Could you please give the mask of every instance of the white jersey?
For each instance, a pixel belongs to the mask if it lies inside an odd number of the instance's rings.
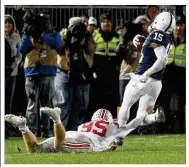
[[[117,130],[116,122],[114,121],[99,120],[95,121],[91,121],[80,125],[78,128],[77,132],[79,132],[91,139],[95,146],[96,145],[102,145],[102,144],[108,147],[111,142],[115,139],[115,133],[116,135],[118,128]]]

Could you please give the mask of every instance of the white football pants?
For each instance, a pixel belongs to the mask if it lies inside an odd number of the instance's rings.
[[[137,117],[143,113],[144,113],[146,108],[150,106],[152,106],[154,107],[156,101],[160,93],[162,86],[161,80],[156,80],[150,77],[149,77],[145,83],[140,82],[139,79],[139,75],[131,74],[131,79],[126,88],[124,94],[123,102],[120,109],[118,116],[118,123],[121,127],[122,126],[126,125],[130,115],[130,110],[131,106],[139,100],[139,105],[136,118]],[[155,113],[146,116],[143,121],[140,125],[148,125],[153,123],[156,121],[155,118]]]
[[[58,151],[65,152],[91,152],[104,151],[108,149],[108,146],[104,143],[100,142],[97,140],[95,140],[79,132],[75,131],[67,131],[66,134],[65,140],[65,144],[59,149],[57,150],[53,149],[54,145],[54,137],[49,138],[40,143],[37,144],[37,152],[54,152]]]

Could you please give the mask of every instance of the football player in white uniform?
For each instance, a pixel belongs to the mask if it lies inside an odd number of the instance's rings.
[[[151,31],[147,38],[146,38],[142,47],[141,53],[141,57],[139,61],[138,67],[135,73],[130,74],[131,79],[125,90],[123,102],[120,109],[118,119],[118,123],[120,127],[125,126],[129,118],[131,106],[137,101],[139,100],[139,105],[137,113],[137,118],[141,115],[148,106],[154,106],[162,87],[161,81],[163,77],[163,72],[168,60],[168,55],[171,49],[173,42],[170,35],[173,31],[176,23],[175,18],[171,13],[167,12],[163,12],[158,15],[150,26]],[[158,121],[156,118],[156,114],[152,114],[145,117],[145,118],[141,125],[148,125]],[[165,120],[163,111],[161,112],[162,116],[162,122]],[[136,38],[134,39],[134,45],[138,46]]]
[[[5,115],[5,121],[10,123],[19,128],[22,133],[23,137],[26,147],[27,151],[32,153],[33,152],[93,152],[108,151],[112,151],[116,150],[117,145],[116,144],[118,138],[123,138],[138,126],[143,120],[146,116],[152,112],[152,108],[148,107],[145,113],[133,120],[125,126],[121,128],[117,128],[117,123],[113,119],[111,114],[108,110],[104,109],[100,109],[95,112],[92,117],[91,121],[83,124],[78,127],[78,131],[69,131],[65,132],[63,125],[61,122],[60,117],[61,110],[58,108],[50,109],[52,108],[41,108],[40,111],[50,116],[54,123],[54,137],[49,138],[40,143],[37,142],[35,135],[31,132],[26,124],[26,119],[21,116],[16,116],[11,114]]]

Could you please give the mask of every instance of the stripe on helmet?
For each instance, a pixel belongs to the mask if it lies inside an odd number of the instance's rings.
[[[171,17],[169,25],[165,31],[166,32],[170,27],[172,23],[172,14],[170,14],[170,18]]]
[[[101,119],[105,119],[104,118],[106,114],[106,110],[104,109],[102,109],[101,115]]]

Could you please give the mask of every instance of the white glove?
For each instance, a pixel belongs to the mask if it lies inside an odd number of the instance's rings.
[[[137,48],[140,44],[139,38],[141,38],[139,37],[145,38],[145,37],[139,34],[138,34],[133,38],[133,42],[132,40],[134,46]]]
[[[139,77],[140,82],[145,83],[148,78],[150,74],[150,72],[148,70],[144,72],[144,74]]]

